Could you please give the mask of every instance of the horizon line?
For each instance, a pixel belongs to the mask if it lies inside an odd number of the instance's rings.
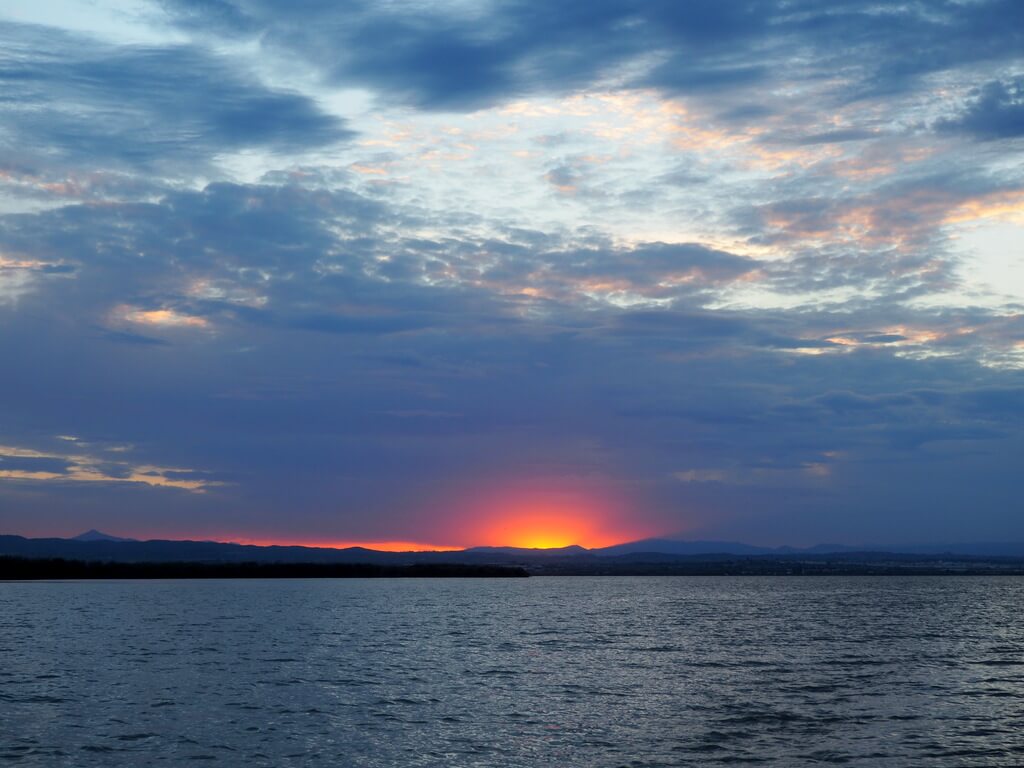
[[[627,540],[604,546],[590,547],[577,543],[546,547],[532,547],[509,544],[477,544],[465,546],[440,545],[406,540],[347,540],[337,541],[279,540],[247,538],[136,538],[128,536],[116,536],[94,529],[72,536],[9,534],[27,538],[51,538],[67,541],[77,541],[78,537],[90,533],[96,533],[105,538],[86,540],[80,543],[118,543],[118,539],[126,543],[144,543],[161,541],[179,543],[205,543],[227,545],[264,547],[297,547],[311,549],[328,549],[338,551],[357,549],[385,553],[422,553],[465,552],[477,549],[506,549],[522,551],[547,552],[570,549],[577,549],[589,552],[652,541],[686,544],[719,544],[769,550],[791,549],[801,551],[823,547],[835,547],[864,552],[873,551],[899,551],[899,548],[993,546],[1002,547],[1023,546],[1024,541],[988,541],[980,540],[953,542],[947,541],[932,543],[866,543],[848,544],[837,542],[820,542],[809,545],[783,545],[752,544],[739,540],[674,538],[669,536],[658,536]]]

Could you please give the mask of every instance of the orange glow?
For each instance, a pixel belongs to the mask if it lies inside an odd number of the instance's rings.
[[[606,488],[600,495],[596,489],[577,489],[571,490],[530,489],[503,492],[499,499],[488,499],[482,493],[464,516],[458,539],[471,545],[534,548],[553,548],[578,545],[588,548],[602,547],[655,535],[653,529],[632,519],[625,504]]]
[[[408,541],[344,541],[342,542],[331,542],[309,543],[304,546],[315,546],[337,548],[361,547],[380,551],[397,552],[422,551],[458,551],[463,547]]]
[[[187,327],[206,328],[209,324],[204,318],[180,313],[172,309],[145,310],[125,305],[120,305],[114,309],[112,314],[115,319],[135,324],[171,327]]]
[[[294,546],[342,549],[357,547],[388,552],[441,551],[457,551],[463,548],[458,546],[442,545],[411,541],[393,540],[380,541],[376,540],[320,540],[260,539],[242,538],[230,536],[225,536],[219,540],[241,544],[263,546]]]
[[[995,218],[1018,223],[1024,223],[1024,191],[1017,190],[1010,192],[1003,192],[993,193],[964,201],[945,215],[945,223],[959,223],[970,222],[987,218]]]
[[[620,539],[601,534],[594,522],[579,515],[555,509],[529,509],[500,519],[487,525],[484,545],[507,546],[530,548],[557,548],[577,544],[587,547],[606,546],[615,543],[620,543]]]
[[[440,497],[394,529],[398,537],[377,539],[357,537],[344,538],[321,534],[275,537],[270,531],[248,536],[226,531],[192,531],[185,535],[170,535],[164,531],[161,538],[200,539],[260,546],[299,546],[342,549],[356,547],[388,552],[431,551],[451,552],[476,546],[517,547],[535,549],[559,548],[574,545],[590,548],[603,547],[665,534],[665,525],[652,510],[639,516],[633,505],[613,482],[586,477],[553,478],[511,481],[503,478],[478,481],[469,488],[452,489],[446,497]],[[672,520],[673,533],[679,530],[678,520]],[[126,532],[137,538],[148,538],[135,532]]]

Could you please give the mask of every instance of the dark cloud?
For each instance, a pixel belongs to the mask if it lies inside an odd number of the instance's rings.
[[[938,122],[940,130],[967,132],[983,140],[993,140],[1017,137],[1024,135],[1024,76],[1007,81],[995,81],[988,83],[978,90],[975,97],[957,117]]]
[[[326,113],[305,95],[268,88],[223,57],[192,46],[139,47],[110,45],[48,28],[5,23],[0,26],[0,77],[7,104],[1,118],[0,161],[16,170],[45,177],[52,165],[59,164],[62,179],[69,169],[150,169],[169,175],[192,175],[216,154],[256,147],[285,151],[302,151],[347,139],[352,135],[342,120]]]
[[[103,338],[116,343],[151,345],[166,345],[170,343],[166,340],[145,335],[122,330],[118,331],[100,327],[99,331]]]
[[[1015,421],[1024,420],[1024,388],[979,388],[964,394],[961,400],[964,409],[975,415],[986,415],[994,420],[1001,421],[1008,419]]]
[[[683,55],[658,66],[637,84],[660,88],[670,93],[690,94],[734,88],[755,84],[768,78],[771,70],[762,66],[695,66],[687,56]]]
[[[521,94],[570,90],[586,86],[644,58],[652,64],[630,84],[657,87],[676,93],[699,93],[760,88],[781,78],[820,80],[825,72],[842,72],[849,79],[835,95],[836,101],[905,89],[920,76],[978,62],[1017,57],[1024,43],[1024,9],[1014,0],[991,0],[881,6],[867,0],[821,1],[746,0],[734,3],[603,0],[582,6],[523,0],[472,9],[465,5],[391,6],[361,2],[338,5],[310,2],[282,4],[259,0],[223,0],[214,4],[192,0],[165,0],[163,5],[177,22],[191,29],[257,37],[267,45],[303,57],[335,83],[366,85],[388,98],[426,109],[474,110]]]
[[[25,457],[0,455],[0,472],[8,472],[12,471],[19,472],[65,474],[69,467],[69,462],[65,459],[57,457]]]

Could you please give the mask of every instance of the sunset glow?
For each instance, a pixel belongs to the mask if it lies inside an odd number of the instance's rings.
[[[295,546],[343,549],[357,547],[387,552],[448,551],[457,551],[464,548],[457,546],[433,544],[414,541],[392,540],[298,540],[266,538],[262,539],[256,539],[225,536],[222,540],[240,544],[263,546]]]
[[[602,547],[646,537],[656,532],[650,526],[638,523],[630,513],[628,504],[608,488],[536,488],[520,488],[493,493],[500,498],[487,498],[486,492],[474,505],[458,535],[458,540],[470,542],[474,545],[534,548],[554,548],[577,545],[589,548]]]
[[[619,543],[618,539],[600,531],[594,521],[588,519],[581,513],[556,509],[546,509],[528,510],[503,517],[487,525],[481,541],[486,545],[532,548],[556,548],[577,544],[589,548]]]

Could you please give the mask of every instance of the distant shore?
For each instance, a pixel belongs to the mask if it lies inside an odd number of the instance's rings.
[[[496,565],[440,563],[401,565],[387,565],[363,563],[222,563],[178,562],[105,562],[71,560],[56,558],[38,559],[0,556],[0,580],[157,579],[334,578],[493,578],[526,577],[530,574],[521,567]]]
[[[610,562],[593,559],[573,561],[567,559],[529,566],[531,575],[562,576],[842,576],[1024,576],[1024,559],[951,558],[894,556],[890,558],[874,555],[860,559],[855,556],[781,557],[750,556],[695,558],[682,558],[657,562],[626,561]]]
[[[446,562],[390,564],[358,562],[322,563],[281,562],[201,562],[195,561],[129,562],[0,556],[0,581],[106,579],[219,579],[348,578],[517,578],[532,576],[951,576],[1024,576],[1024,561],[1016,559],[950,558],[911,556],[876,556],[771,557],[719,556],[700,558],[674,558],[659,562],[585,558],[538,559],[518,564]]]

